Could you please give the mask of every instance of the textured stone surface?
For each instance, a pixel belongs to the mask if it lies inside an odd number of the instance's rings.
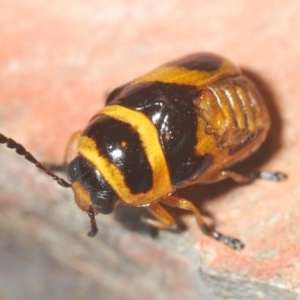
[[[87,238],[88,220],[74,205],[71,191],[64,190],[12,152],[0,146],[0,299],[165,299],[295,299],[300,298],[300,232],[298,228],[300,223],[299,148],[300,111],[299,106],[300,25],[298,0],[291,0],[288,5],[281,1],[219,1],[164,1],[160,3],[148,0],[140,1],[74,1],[0,0],[0,131],[20,141],[42,161],[61,162],[67,139],[73,131],[83,128],[94,112],[101,108],[109,91],[166,61],[188,53],[200,51],[214,51],[232,59],[252,77],[262,91],[269,106],[272,118],[272,127],[268,140],[258,153],[237,168],[242,171],[258,168],[273,170],[283,170],[289,174],[288,181],[280,183],[258,181],[248,186],[237,186],[230,182],[192,188],[185,192],[208,216],[207,220],[223,232],[241,238],[247,246],[243,251],[236,252],[204,236],[198,229],[192,216],[188,214],[178,214],[189,228],[181,234],[162,231],[156,239],[151,238],[147,229],[138,223],[139,211],[135,209],[119,210],[115,216],[98,216],[100,232],[94,239]]]

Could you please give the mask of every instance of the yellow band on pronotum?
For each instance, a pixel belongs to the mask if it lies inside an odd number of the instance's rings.
[[[151,189],[145,193],[133,194],[127,186],[123,175],[120,169],[99,153],[96,143],[90,138],[86,136],[81,137],[79,144],[79,153],[91,162],[107,181],[123,201],[136,206],[144,205],[156,201],[160,198],[165,196],[170,193],[173,189],[166,160],[159,140],[159,136],[153,123],[149,120],[147,116],[140,112],[118,105],[110,105],[112,106],[107,106],[97,113],[97,115],[106,115],[125,123],[129,124],[138,134],[147,158],[153,173],[153,184]]]

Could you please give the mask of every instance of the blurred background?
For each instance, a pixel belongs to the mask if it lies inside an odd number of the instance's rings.
[[[154,239],[149,229],[139,222],[140,210],[127,207],[119,208],[115,215],[98,217],[99,234],[94,238],[88,238],[89,220],[75,205],[71,190],[62,188],[23,159],[1,145],[0,152],[0,299],[182,299],[295,299],[300,291],[300,274],[299,259],[300,247],[299,216],[300,189],[298,172],[300,165],[299,133],[300,121],[299,105],[300,51],[300,3],[295,0],[285,2],[277,0],[245,1],[197,0],[151,1],[55,0],[51,1],[23,0],[0,1],[0,131],[20,142],[43,162],[61,163],[69,136],[75,131],[83,128],[94,113],[102,107],[109,92],[116,87],[125,83],[163,63],[186,54],[203,51],[215,52],[229,58],[242,68],[259,87],[270,109],[272,126],[269,137],[258,153],[237,168],[242,172],[255,168],[284,171],[290,175],[286,182],[276,183],[258,181],[248,186],[238,186],[228,181],[209,186],[194,187],[184,192],[205,213],[208,222],[224,233],[240,238],[247,245],[243,251],[237,252],[203,235],[198,228],[192,215],[177,212],[179,219],[188,227],[180,234],[163,231]]]

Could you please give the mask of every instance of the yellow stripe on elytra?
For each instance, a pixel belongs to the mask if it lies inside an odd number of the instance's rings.
[[[86,136],[81,137],[79,144],[79,153],[91,162],[107,181],[123,201],[127,202],[129,204],[138,206],[147,204],[156,201],[160,198],[165,196],[173,190],[167,165],[164,154],[159,141],[159,137],[156,129],[153,124],[143,113],[117,105],[110,106],[107,106],[97,113],[97,115],[106,115],[130,125],[138,134],[152,170],[153,174],[153,184],[151,189],[144,193],[132,194],[129,188],[127,187],[124,176],[118,167],[113,164],[99,153],[96,143],[90,138]]]
[[[215,80],[221,76],[230,75],[239,73],[239,69],[235,66],[228,60],[224,60],[220,68],[212,71],[198,70],[192,70],[187,68],[175,66],[163,66],[156,69],[152,71],[145,75],[138,78],[131,83],[135,84],[145,82],[152,82],[157,81],[165,83],[177,84],[188,85],[193,85],[199,87],[207,83]]]

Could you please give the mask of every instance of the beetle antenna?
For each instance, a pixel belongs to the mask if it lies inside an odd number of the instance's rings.
[[[25,159],[32,163],[38,168],[51,177],[60,185],[63,187],[71,187],[71,184],[67,181],[53,173],[51,170],[41,163],[29,152],[24,148],[24,146],[18,143],[12,139],[7,137],[0,133],[0,142],[1,144],[5,144],[8,148],[13,149],[14,149],[17,154],[21,156],[24,156]]]

